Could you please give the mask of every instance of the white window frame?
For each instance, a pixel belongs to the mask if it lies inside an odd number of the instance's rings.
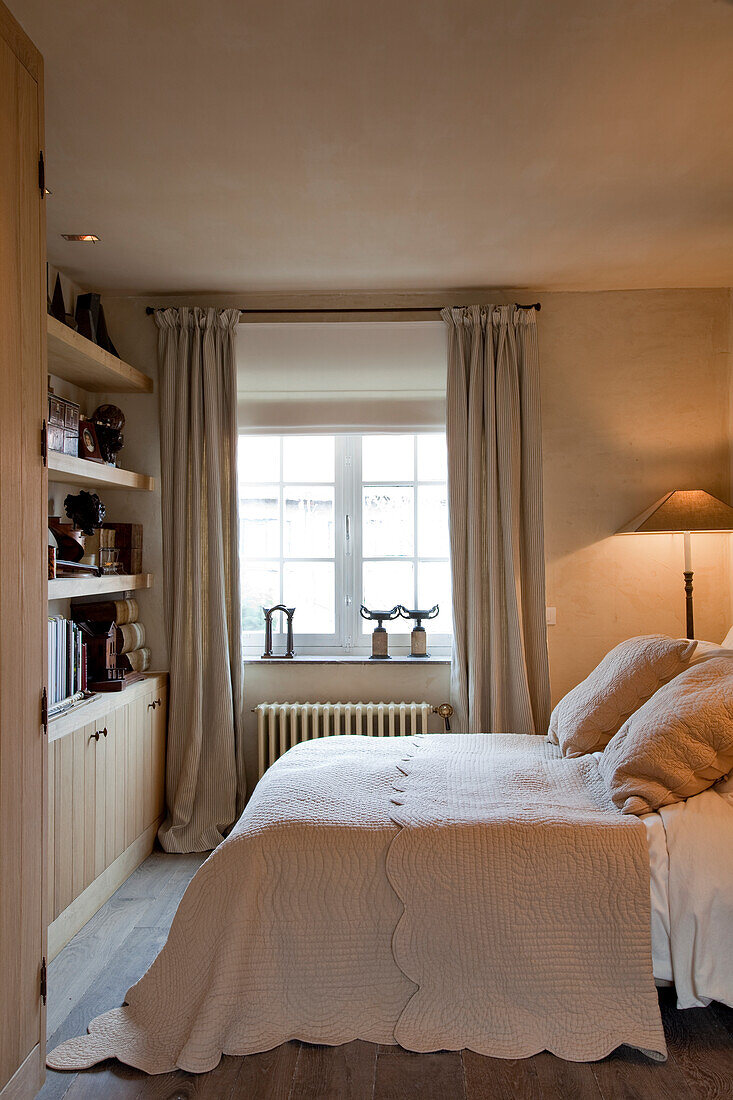
[[[335,438],[335,459],[334,482],[303,481],[303,485],[334,484],[335,543],[334,547],[335,631],[330,635],[304,633],[299,631],[297,609],[294,621],[295,656],[341,656],[368,657],[371,653],[371,626],[360,617],[362,556],[362,495],[361,438],[368,434],[426,435],[443,433],[422,430],[406,431],[396,432],[360,432],[349,435],[325,431],[318,434]],[[365,560],[400,560],[415,562],[414,585],[416,590],[418,561],[446,561],[445,557],[417,558],[417,484],[444,484],[440,481],[418,481],[417,456],[415,452],[414,475],[412,480],[397,479],[370,481],[366,484],[412,487],[414,496],[414,531],[413,556],[370,557]],[[388,624],[390,655],[409,656],[411,622],[400,619],[401,630],[395,628],[398,621]],[[250,658],[262,656],[264,646],[264,620],[262,630],[242,633],[243,657]],[[429,653],[437,658],[450,656],[453,635],[431,633],[427,623]],[[282,554],[282,490],[284,485],[299,485],[294,479],[283,480],[282,447],[279,486],[281,490],[281,579],[283,559]],[[274,652],[284,652],[286,637],[284,633],[273,632]],[[298,561],[330,561],[330,558],[310,558],[303,556]],[[362,626],[368,627],[368,633],[362,633]],[[274,478],[264,485],[277,483]]]

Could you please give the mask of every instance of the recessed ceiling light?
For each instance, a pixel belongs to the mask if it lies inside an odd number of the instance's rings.
[[[93,234],[61,234],[64,240],[75,242],[99,242],[100,238]]]

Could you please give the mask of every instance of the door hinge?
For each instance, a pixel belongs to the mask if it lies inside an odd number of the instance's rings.
[[[41,455],[44,467],[47,465],[47,426],[45,418],[42,423],[41,434]]]
[[[40,994],[43,1006],[47,1004],[47,967],[45,955],[42,959],[40,973]]]
[[[41,703],[41,723],[43,727],[43,731],[46,735],[48,732],[48,700],[46,687],[44,686],[42,690]]]
[[[43,151],[39,151],[38,172],[38,182],[42,200],[45,197],[45,164]]]

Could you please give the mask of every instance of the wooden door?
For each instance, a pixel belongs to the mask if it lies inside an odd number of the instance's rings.
[[[116,712],[110,712],[52,741],[49,750],[49,874],[48,907],[49,919],[54,920],[80,895],[109,864],[109,846],[114,844],[114,820],[108,825],[108,817],[116,812],[115,769],[115,747]]]
[[[45,397],[45,238],[42,194],[39,184],[39,156],[42,145],[42,59],[8,11],[0,1],[0,947],[0,987],[3,999],[3,1023],[0,1029],[0,1089],[8,1096],[34,1095],[45,1074],[45,1017],[41,997],[41,970],[45,947],[45,743],[41,720],[41,694],[45,679],[46,565],[46,481],[40,446]]]
[[[146,828],[146,806],[150,781],[150,728],[154,693],[152,688],[133,699],[127,708],[127,766],[126,773],[127,781],[126,804],[126,846],[132,844]]]
[[[149,816],[149,823],[158,820],[165,812],[165,770],[167,727],[167,685],[162,684],[154,693],[155,708],[152,712],[151,732],[152,776],[152,792]]]

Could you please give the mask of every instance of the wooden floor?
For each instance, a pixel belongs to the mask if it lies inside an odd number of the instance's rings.
[[[517,1062],[487,1058],[465,1051],[421,1055],[360,1042],[334,1048],[291,1042],[267,1053],[242,1058],[224,1057],[216,1070],[202,1076],[177,1072],[151,1078],[113,1061],[78,1074],[49,1073],[40,1100],[118,1100],[135,1098],[221,1100],[369,1100],[556,1100],[680,1100],[733,1098],[733,1010],[716,1004],[707,1009],[675,1011],[673,996],[668,992],[659,994],[669,1049],[669,1060],[661,1066],[626,1048],[595,1064],[567,1063],[547,1053]],[[49,1050],[64,1039],[83,1032],[91,1018],[122,1003],[126,990],[142,973],[163,944],[180,897],[203,857],[152,854],[49,967]]]

